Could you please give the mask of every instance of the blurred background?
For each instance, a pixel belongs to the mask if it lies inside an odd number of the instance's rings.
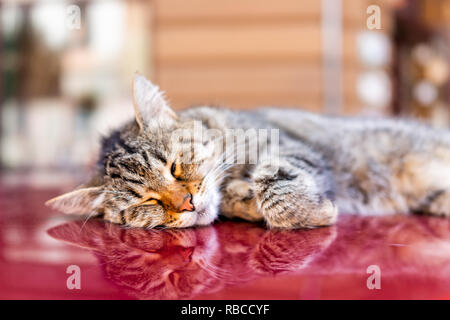
[[[449,92],[450,0],[324,0],[312,1],[290,0],[139,0],[1,0],[0,6],[0,172],[3,185],[27,183],[36,186],[60,185],[83,173],[95,159],[98,137],[119,123],[132,116],[131,79],[137,70],[162,87],[173,107],[178,109],[197,104],[211,104],[239,108],[250,108],[267,105],[300,108],[328,114],[413,117],[436,126],[449,127]]]
[[[118,298],[118,288],[107,281],[95,255],[81,248],[69,247],[47,235],[48,229],[62,223],[66,218],[44,206],[44,201],[71,189],[85,180],[95,160],[99,137],[133,115],[131,85],[135,70],[140,72],[162,87],[173,107],[179,109],[198,104],[211,104],[239,108],[252,108],[269,105],[304,109],[327,114],[409,117],[440,127],[449,127],[450,0],[106,0],[0,0],[0,298]],[[77,264],[83,269],[83,290],[80,296],[66,288],[66,266]],[[270,279],[272,292],[300,292],[300,284],[290,279],[277,283]],[[326,280],[305,281],[303,286],[315,294],[317,281],[348,284],[348,278],[333,278],[333,273]],[[385,249],[377,239],[374,246],[382,256]],[[266,292],[259,282],[254,287],[258,294]],[[396,223],[392,231],[389,224],[382,229],[388,233],[399,229]],[[238,296],[250,291],[238,287]],[[434,257],[447,254],[443,248]]]

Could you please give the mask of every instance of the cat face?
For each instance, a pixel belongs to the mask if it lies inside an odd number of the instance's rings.
[[[217,216],[220,197],[216,167],[217,159],[214,150],[214,142],[195,135],[195,122],[188,119],[178,119],[177,115],[171,110],[158,87],[153,85],[142,76],[136,75],[133,89],[136,120],[115,131],[102,141],[102,151],[100,155],[98,172],[87,188],[82,188],[48,201],[48,204],[67,213],[90,214],[95,215],[102,214],[106,220],[131,226],[152,228],[156,226],[177,227],[185,227],[210,224]]]

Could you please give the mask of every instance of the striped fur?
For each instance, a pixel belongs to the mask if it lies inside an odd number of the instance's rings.
[[[352,119],[316,115],[297,110],[265,109],[253,111],[231,111],[226,109],[207,107],[191,108],[176,114],[170,108],[159,89],[140,76],[136,76],[134,89],[136,120],[114,131],[103,140],[96,177],[85,187],[49,201],[51,205],[65,212],[101,215],[108,221],[135,227],[152,228],[156,226],[181,227],[211,224],[220,213],[228,217],[237,217],[252,221],[264,220],[270,228],[309,228],[334,224],[339,211],[364,214],[382,214],[398,212],[419,212],[450,217],[450,132],[432,129],[416,123],[390,120]],[[254,164],[223,165],[223,155],[218,148],[228,129],[253,129],[280,129],[279,161],[275,164],[267,157],[262,157]],[[197,137],[194,130],[197,121],[205,131],[214,129],[218,137]],[[173,133],[181,129],[192,135],[193,139],[173,140]],[[180,210],[188,199],[194,211]],[[263,146],[268,151],[274,141],[267,141]]]

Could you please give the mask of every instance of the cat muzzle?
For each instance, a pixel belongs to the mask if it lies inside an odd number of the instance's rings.
[[[185,211],[195,211],[195,208],[192,202],[192,195],[190,194],[188,194],[184,199],[183,203],[179,209],[180,212]]]

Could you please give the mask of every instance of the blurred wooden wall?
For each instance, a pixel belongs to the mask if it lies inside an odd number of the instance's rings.
[[[321,1],[276,0],[155,0],[153,25],[154,35],[154,78],[166,92],[172,104],[178,109],[201,103],[223,105],[235,108],[250,108],[263,105],[294,106],[317,111],[322,111],[324,89],[323,84]],[[365,28],[366,10],[371,1],[365,0],[342,0],[343,7],[342,62],[345,69],[341,76],[342,86],[343,108],[342,112],[357,113],[360,107],[355,92],[355,82],[359,69],[356,54],[356,35],[358,30]]]
[[[404,0],[341,0],[343,13],[342,26],[343,33],[342,48],[343,53],[342,62],[342,90],[343,102],[341,112],[345,114],[357,114],[367,112],[371,114],[378,112],[376,111],[364,110],[364,103],[360,100],[357,90],[357,81],[359,76],[363,73],[372,69],[364,65],[361,61],[358,52],[357,37],[363,32],[375,32],[384,34],[391,38],[391,44],[393,43],[392,38],[394,20],[394,8],[397,3]],[[370,5],[376,5],[380,7],[381,13],[381,29],[377,30],[369,30],[367,27],[367,21],[368,15],[366,11]],[[385,110],[379,110],[380,113],[391,113],[391,105]],[[386,71],[391,72],[391,70]]]

